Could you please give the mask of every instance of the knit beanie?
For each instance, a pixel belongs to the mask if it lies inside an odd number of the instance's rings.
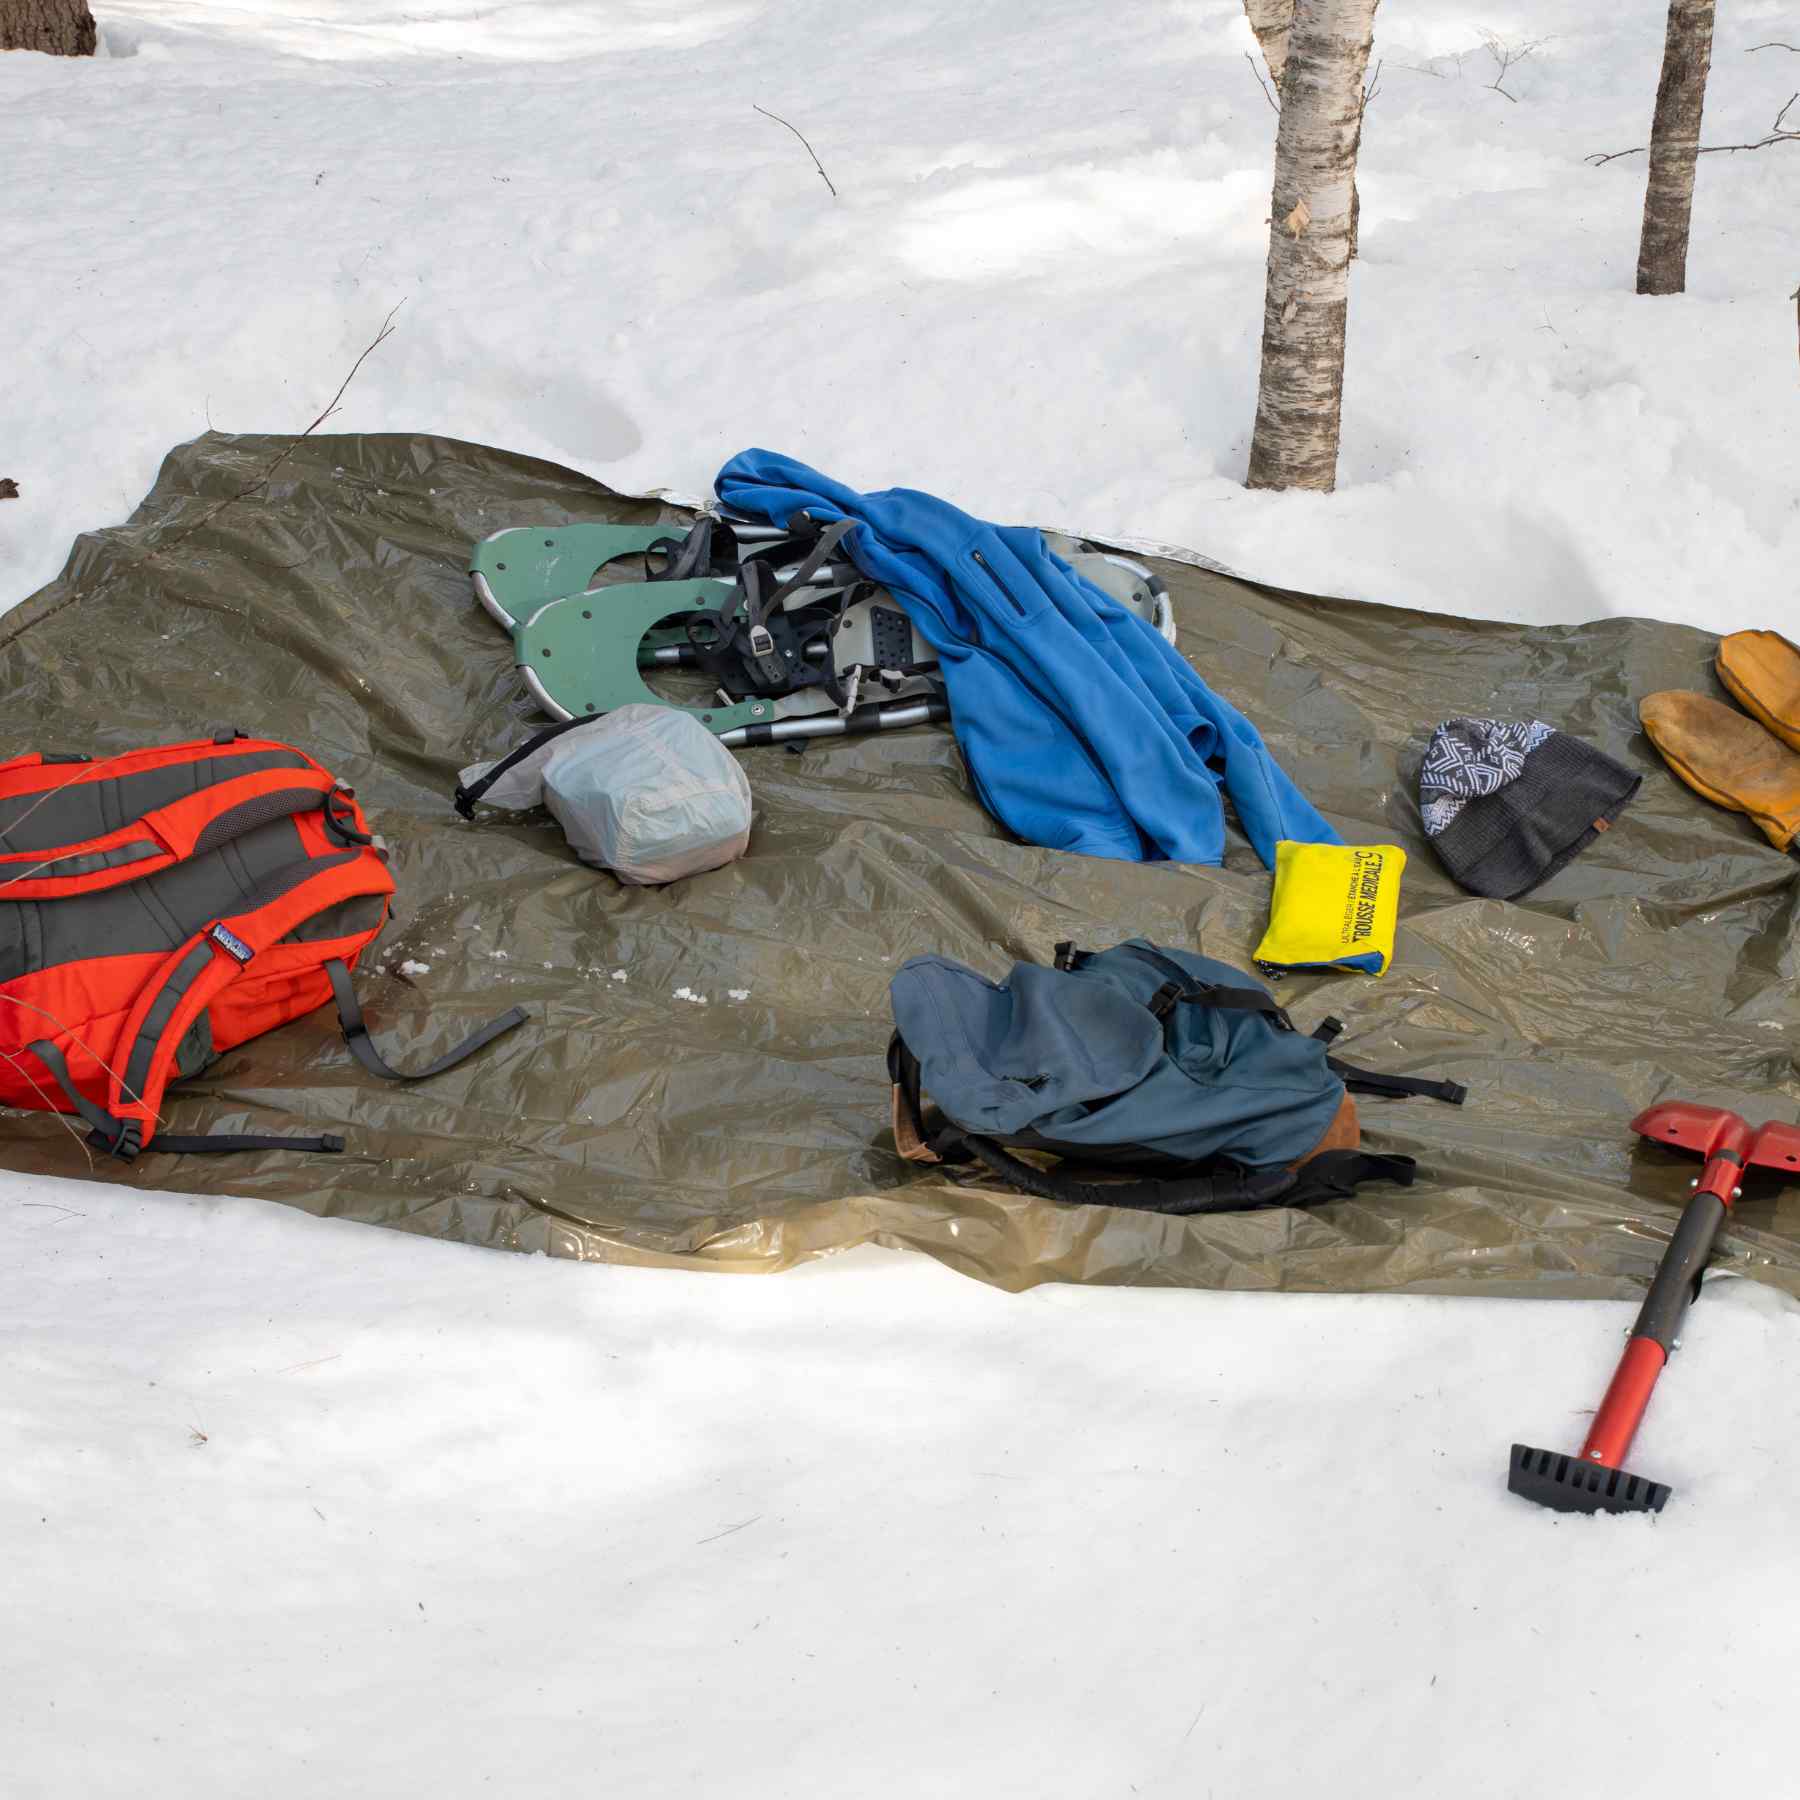
[[[1427,837],[1447,870],[1463,888],[1488,898],[1515,899],[1534,889],[1565,866],[1616,819],[1641,784],[1641,777],[1595,748],[1540,721],[1452,718],[1436,727],[1420,770],[1420,802]]]

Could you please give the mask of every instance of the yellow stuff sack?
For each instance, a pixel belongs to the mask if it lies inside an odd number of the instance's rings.
[[[1392,957],[1405,852],[1396,845],[1331,845],[1284,840],[1277,843],[1270,923],[1254,954],[1257,964],[1268,972],[1314,968],[1344,969],[1379,975],[1385,971]]]

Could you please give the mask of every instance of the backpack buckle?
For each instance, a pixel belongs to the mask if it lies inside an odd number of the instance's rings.
[[[1153,1016],[1160,1021],[1166,1020],[1182,997],[1183,991],[1181,984],[1171,981],[1163,984],[1148,1000],[1147,1005]]]
[[[117,1119],[113,1121],[115,1129],[109,1133],[96,1127],[89,1131],[86,1142],[94,1149],[128,1163],[133,1162],[141,1147],[141,1128],[136,1120]]]
[[[758,623],[751,627],[748,634],[749,645],[754,656],[761,658],[773,655],[775,650],[774,638],[765,625]]]

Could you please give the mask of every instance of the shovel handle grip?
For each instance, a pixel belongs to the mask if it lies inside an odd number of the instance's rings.
[[[1614,1468],[1622,1467],[1657,1380],[1676,1342],[1683,1317],[1698,1291],[1702,1275],[1741,1178],[1742,1163],[1728,1151],[1710,1158],[1682,1215],[1644,1301],[1629,1341],[1581,1451],[1582,1459]]]
[[[1626,1347],[1581,1451],[1582,1460],[1615,1469],[1622,1467],[1667,1357],[1666,1349],[1654,1338],[1634,1335]]]

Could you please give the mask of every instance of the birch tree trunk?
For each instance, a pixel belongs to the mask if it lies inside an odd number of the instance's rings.
[[[1258,399],[1247,481],[1251,488],[1333,489],[1339,441],[1355,158],[1362,123],[1363,89],[1377,0],[1295,0],[1287,44],[1275,162]]]
[[[1287,43],[1292,24],[1294,0],[1244,0],[1247,19],[1263,53],[1275,91],[1279,95],[1287,58]],[[1357,256],[1360,198],[1353,177],[1349,237],[1349,255],[1353,259]],[[1360,148],[1360,123],[1357,142]]]
[[[1273,83],[1278,93],[1281,85],[1287,54],[1287,43],[1292,21],[1294,0],[1245,0],[1245,9],[1248,21],[1262,51]]]
[[[1637,272],[1637,292],[1643,296],[1684,293],[1693,190],[1714,19],[1714,0],[1670,0],[1664,54],[1649,147],[1649,172]]]
[[[84,0],[0,0],[0,50],[31,50],[64,55],[93,55],[96,49],[97,37],[95,22]]]

